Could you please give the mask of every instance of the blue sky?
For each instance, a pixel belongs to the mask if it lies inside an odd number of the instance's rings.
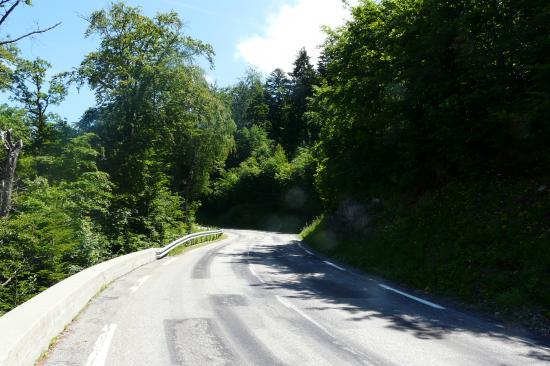
[[[289,70],[295,54],[304,45],[315,59],[319,51],[317,46],[324,40],[321,25],[337,26],[343,23],[349,11],[339,0],[126,0],[127,5],[140,6],[145,14],[151,16],[158,12],[173,10],[177,11],[186,24],[186,33],[212,45],[216,52],[215,69],[206,71],[209,79],[222,86],[234,84],[249,66],[253,66],[266,74],[277,66]],[[59,27],[45,34],[18,43],[23,56],[29,59],[40,57],[52,63],[52,73],[70,70],[79,65],[85,54],[97,48],[98,38],[83,38],[87,23],[81,18],[95,10],[108,7],[111,1],[101,0],[33,0],[33,7],[19,7],[1,31],[3,37],[7,35],[16,36],[34,29],[38,26],[45,27],[62,21]],[[73,88],[65,102],[51,110],[72,122],[77,120],[85,109],[94,105],[94,96],[88,89],[84,88],[78,92]],[[4,95],[0,100],[5,102],[8,98]]]

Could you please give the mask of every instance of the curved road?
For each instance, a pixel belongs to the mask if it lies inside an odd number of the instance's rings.
[[[142,267],[115,281],[92,302],[59,338],[58,343],[43,362],[44,365],[84,365],[89,366],[124,365],[303,365],[549,365],[550,352],[548,348],[508,329],[476,316],[453,309],[446,304],[417,295],[376,278],[360,274],[317,256],[300,246],[296,236],[267,232],[227,230],[228,239],[195,249],[177,257],[169,257]]]

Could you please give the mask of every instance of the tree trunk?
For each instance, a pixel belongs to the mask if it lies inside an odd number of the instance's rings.
[[[190,214],[191,207],[190,209],[189,199],[185,198],[184,203],[184,204],[185,226],[187,234],[191,234],[192,230],[192,224]]]
[[[12,130],[4,131],[6,132],[0,130],[0,136],[3,144],[6,150],[6,155],[1,164],[0,171],[0,217],[7,216],[11,210],[11,202],[13,187],[15,179],[15,172],[18,158],[23,146],[22,140],[20,140],[14,144],[12,140]]]
[[[188,234],[190,234],[192,230],[191,209],[191,198],[192,200],[191,194],[194,176],[194,170],[195,169],[191,168],[188,179],[185,191],[184,206],[185,223]]]

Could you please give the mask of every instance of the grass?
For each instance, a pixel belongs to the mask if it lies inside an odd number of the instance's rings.
[[[41,354],[34,364],[35,366],[39,366],[43,365],[46,360],[53,349],[54,349],[58,342],[61,334],[65,332],[67,328],[67,325],[62,332],[57,336],[52,339],[49,344],[47,349],[43,352]]]
[[[338,260],[364,270],[429,292],[446,296],[513,319],[537,330],[539,324],[545,324],[543,333],[547,333],[550,322],[550,198],[550,192],[538,181],[513,181],[455,183],[425,194],[411,203],[398,205],[387,201],[383,216],[368,230],[359,233],[343,229],[340,221],[327,217],[320,217],[304,228],[301,235],[307,243],[315,249]]]
[[[99,297],[101,293],[107,289],[116,279],[102,285],[99,290],[86,304],[72,319],[69,323],[65,325],[63,330],[56,336],[51,339],[47,349],[43,351],[39,357],[35,362],[34,366],[42,366],[49,356],[51,352],[57,345],[64,333],[67,331],[68,327],[80,317],[95,299]]]
[[[302,230],[300,234],[301,238],[303,239],[309,237],[311,237],[319,228],[324,219],[324,215],[323,215],[316,217],[313,221],[305,226]]]

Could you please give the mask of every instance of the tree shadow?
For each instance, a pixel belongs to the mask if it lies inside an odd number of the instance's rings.
[[[284,291],[286,297],[302,300],[316,300],[327,305],[305,308],[315,310],[328,310],[336,308],[348,314],[346,320],[352,323],[376,318],[385,320],[389,329],[409,333],[418,339],[427,340],[441,340],[453,334],[468,333],[480,337],[487,337],[514,344],[522,344],[530,348],[530,352],[521,356],[543,361],[550,361],[550,352],[540,347],[548,347],[550,343],[548,339],[543,339],[519,329],[504,328],[476,314],[449,309],[434,309],[381,288],[376,280],[353,272],[345,272],[329,266],[317,257],[307,254],[297,245],[297,240],[274,244],[258,242],[248,252],[225,254],[218,254],[227,257],[239,275],[249,277],[251,286],[258,287],[266,291]],[[263,278],[266,283],[261,283],[251,275],[246,265],[250,264],[257,266],[265,266],[264,270],[274,275]]]

